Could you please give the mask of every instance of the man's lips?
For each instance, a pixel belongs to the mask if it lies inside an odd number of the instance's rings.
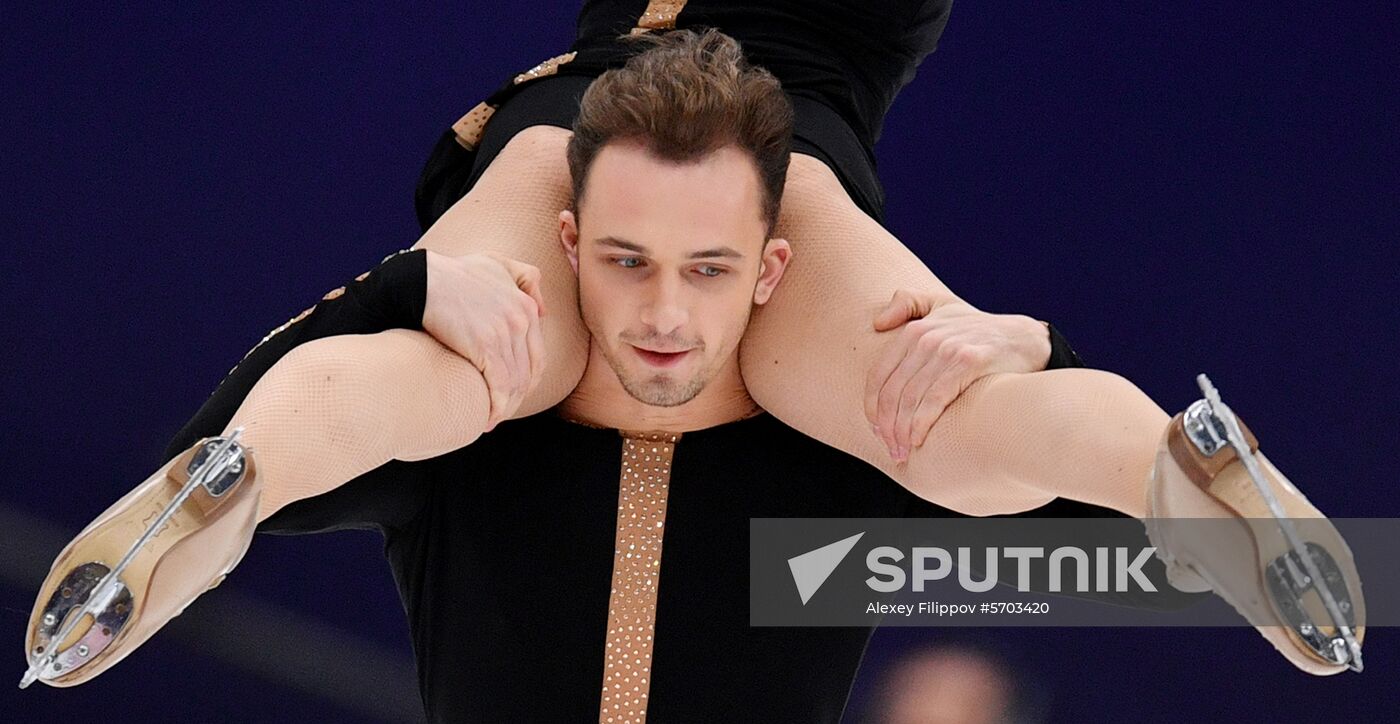
[[[641,348],[634,345],[631,347],[642,360],[653,366],[660,367],[668,367],[676,365],[688,354],[690,350],[674,352],[658,352]]]

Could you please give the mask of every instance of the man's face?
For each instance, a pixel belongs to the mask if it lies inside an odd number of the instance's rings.
[[[594,342],[629,395],[645,404],[670,407],[690,401],[729,364],[737,367],[737,346],[745,330],[753,305],[765,303],[781,275],[789,253],[784,240],[767,241],[759,176],[751,157],[736,147],[725,147],[696,162],[676,163],[655,158],[640,144],[613,142],[599,152],[590,168],[577,222],[570,212],[561,213],[561,238],[579,278],[579,307]]]

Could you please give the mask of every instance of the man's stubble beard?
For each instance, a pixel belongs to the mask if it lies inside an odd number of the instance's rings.
[[[658,374],[648,379],[640,379],[630,374],[628,369],[609,344],[601,344],[600,350],[624,390],[632,397],[638,401],[648,405],[660,407],[672,407],[684,404],[698,395],[705,387],[713,376],[713,369],[700,369],[687,381],[674,380],[663,374]],[[586,325],[593,335],[593,326],[588,324],[585,316]]]
[[[724,357],[713,359],[709,367],[701,369],[686,383],[671,382],[661,383],[637,380],[629,375],[627,366],[617,357],[610,345],[598,343],[601,338],[596,332],[597,327],[581,299],[581,281],[576,287],[577,299],[583,322],[592,339],[591,344],[600,344],[599,348],[622,387],[631,397],[644,404],[660,407],[672,407],[682,405],[696,397],[714,377]],[[754,308],[750,305],[740,326],[740,338],[747,327]]]
[[[640,383],[624,375],[613,366],[623,387],[633,398],[648,405],[662,407],[672,407],[681,405],[689,401],[699,394],[708,383],[708,379],[700,379],[699,374],[683,386],[673,382],[656,379],[648,382]]]

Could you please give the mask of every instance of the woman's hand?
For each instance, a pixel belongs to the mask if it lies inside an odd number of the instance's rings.
[[[911,449],[924,443],[928,434],[948,405],[978,378],[988,374],[1007,372],[1030,372],[1043,370],[1051,351],[1047,325],[1024,315],[987,314],[959,300],[934,307],[934,295],[901,289],[877,317],[873,326],[878,333],[904,326],[867,376],[865,411],[876,435],[883,441],[896,461],[905,462]]]
[[[490,394],[491,408],[486,430],[490,430],[517,410],[527,394],[534,388],[544,367],[544,347],[541,324],[545,312],[538,268],[492,253],[478,253],[455,257],[427,251],[426,303],[423,318],[423,328],[441,343],[469,361],[482,372]]]

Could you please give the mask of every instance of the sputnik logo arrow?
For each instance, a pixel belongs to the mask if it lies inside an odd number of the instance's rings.
[[[865,531],[789,559],[788,563],[796,586],[804,606],[822,585],[865,533]]]

